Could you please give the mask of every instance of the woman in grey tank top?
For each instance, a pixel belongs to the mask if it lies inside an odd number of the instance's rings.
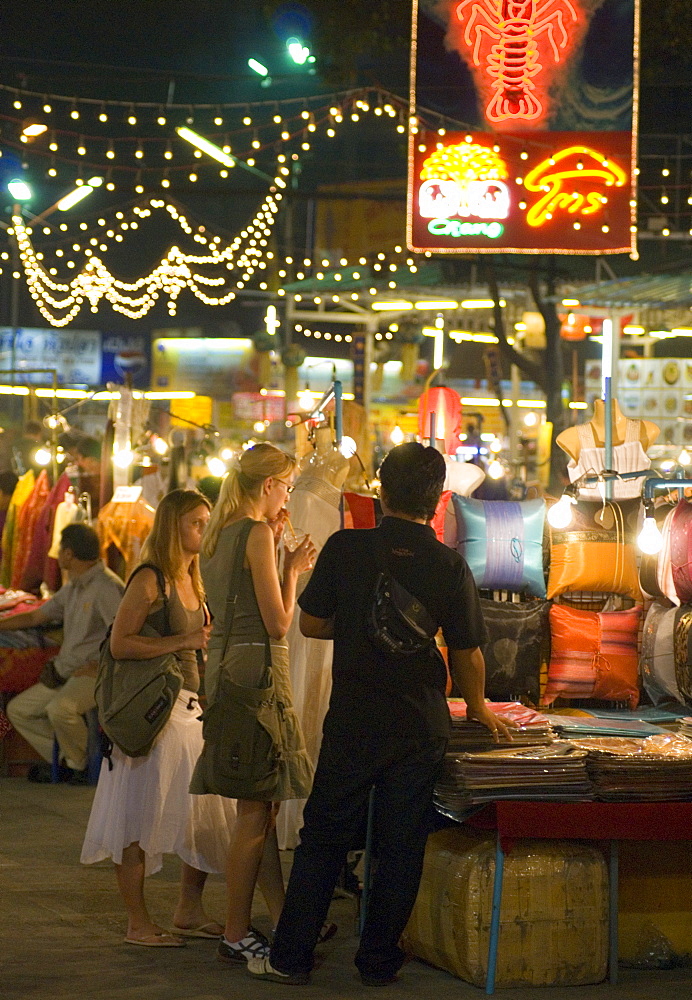
[[[230,717],[245,700],[257,706],[257,717],[248,723],[248,742],[222,751],[207,738],[190,787],[193,793],[217,792],[237,796],[237,821],[231,835],[227,874],[228,909],[224,940],[220,943],[218,957],[225,962],[238,963],[268,954],[267,941],[250,926],[251,906],[256,882],[265,898],[275,926],[283,907],[284,891],[276,834],[276,816],[281,800],[307,797],[312,785],[312,764],[306,751],[300,725],[293,708],[285,637],[294,614],[297,577],[313,565],[316,551],[308,536],[293,553],[286,552],[282,580],[278,575],[276,549],[286,516],[284,505],[295,474],[295,461],[270,444],[260,444],[244,452],[238,465],[225,479],[202,544],[201,569],[214,620],[207,665],[206,692],[216,718]],[[268,741],[275,765],[262,781],[240,775],[261,740]],[[265,710],[280,718],[280,746],[269,740],[258,720],[263,688],[274,692],[266,698]],[[229,633],[225,616],[232,605],[232,626]],[[239,759],[236,778],[232,761]],[[229,595],[229,583],[236,592]]]

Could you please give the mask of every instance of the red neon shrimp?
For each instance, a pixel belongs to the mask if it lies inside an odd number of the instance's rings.
[[[533,121],[544,115],[544,107],[536,92],[534,79],[543,69],[538,39],[542,35],[546,35],[555,63],[559,62],[570,38],[564,21],[577,23],[578,15],[570,0],[461,0],[456,7],[457,18],[464,24],[464,40],[471,49],[474,64],[480,68],[483,58],[481,50],[484,40],[492,43],[490,50],[485,55],[485,67],[494,93],[486,109],[487,120],[497,123],[510,119]]]

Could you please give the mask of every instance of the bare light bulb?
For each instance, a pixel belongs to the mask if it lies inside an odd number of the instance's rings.
[[[500,480],[504,475],[504,468],[501,462],[496,459],[490,462],[487,472],[489,477],[494,480]]]
[[[685,467],[689,465],[691,461],[690,453],[684,447],[678,458],[678,464],[683,467]]]
[[[40,447],[35,451],[34,455],[34,459],[36,463],[40,465],[45,466],[49,464],[51,460],[51,452],[46,448]]]
[[[575,499],[567,494],[563,494],[559,501],[550,507],[547,516],[548,521],[552,527],[558,530],[564,529],[572,522],[572,506],[576,504]]]
[[[211,456],[206,461],[207,468],[211,475],[219,478],[223,477],[227,471],[225,463],[219,457]]]
[[[393,429],[390,435],[390,439],[393,445],[397,446],[403,443],[405,436],[403,431],[397,424]]]
[[[159,436],[155,436],[152,440],[152,447],[156,454],[161,456],[165,455],[168,450],[168,444],[163,438]]]
[[[127,468],[134,463],[134,454],[132,450],[128,449],[124,449],[115,453],[113,457],[114,464],[121,469]]]
[[[354,439],[349,436],[343,436],[339,445],[339,449],[345,458],[351,458],[357,452],[357,445]]]
[[[660,552],[663,545],[663,537],[653,516],[647,516],[644,521],[642,529],[637,539],[638,545],[642,552],[648,555],[654,555]]]

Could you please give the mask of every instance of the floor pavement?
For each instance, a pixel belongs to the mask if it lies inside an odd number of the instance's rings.
[[[421,962],[411,960],[402,970],[399,983],[376,990],[362,986],[352,962],[356,946],[354,900],[345,898],[333,901],[330,917],[340,925],[337,935],[319,950],[320,965],[308,987],[284,987],[251,980],[242,968],[230,968],[216,962],[214,941],[196,940],[181,949],[147,949],[123,945],[124,920],[110,863],[82,867],[78,859],[93,792],[90,788],[33,785],[18,777],[0,779],[0,1000],[237,1000],[275,1000],[285,994],[288,1000],[345,1000],[375,993],[379,1000],[480,1000],[485,992]],[[585,987],[502,989],[496,994],[502,1000],[684,1000],[692,995],[692,968],[657,971],[621,970],[619,985],[602,984]],[[147,894],[153,916],[167,926],[177,893],[178,863],[168,858],[161,873],[147,880]],[[224,889],[221,877],[211,876],[206,892],[209,914],[219,919],[223,912]],[[269,929],[268,917],[259,897],[256,901],[256,924],[265,931]],[[284,859],[290,869],[290,851]]]

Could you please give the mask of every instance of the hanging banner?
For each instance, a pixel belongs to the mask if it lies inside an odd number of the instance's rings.
[[[636,95],[637,91],[639,0],[414,0],[411,66],[407,239],[410,250],[446,253],[560,253],[571,254],[636,253]],[[430,122],[436,112],[441,116],[439,129],[421,128],[419,120]],[[453,132],[442,126],[442,119],[466,123]]]
[[[0,368],[6,370],[12,367],[19,369],[49,369],[42,373],[16,376],[16,382],[48,386],[53,382],[50,370],[55,369],[58,385],[100,386],[102,364],[101,335],[98,331],[84,330],[77,331],[34,328],[0,328]]]

